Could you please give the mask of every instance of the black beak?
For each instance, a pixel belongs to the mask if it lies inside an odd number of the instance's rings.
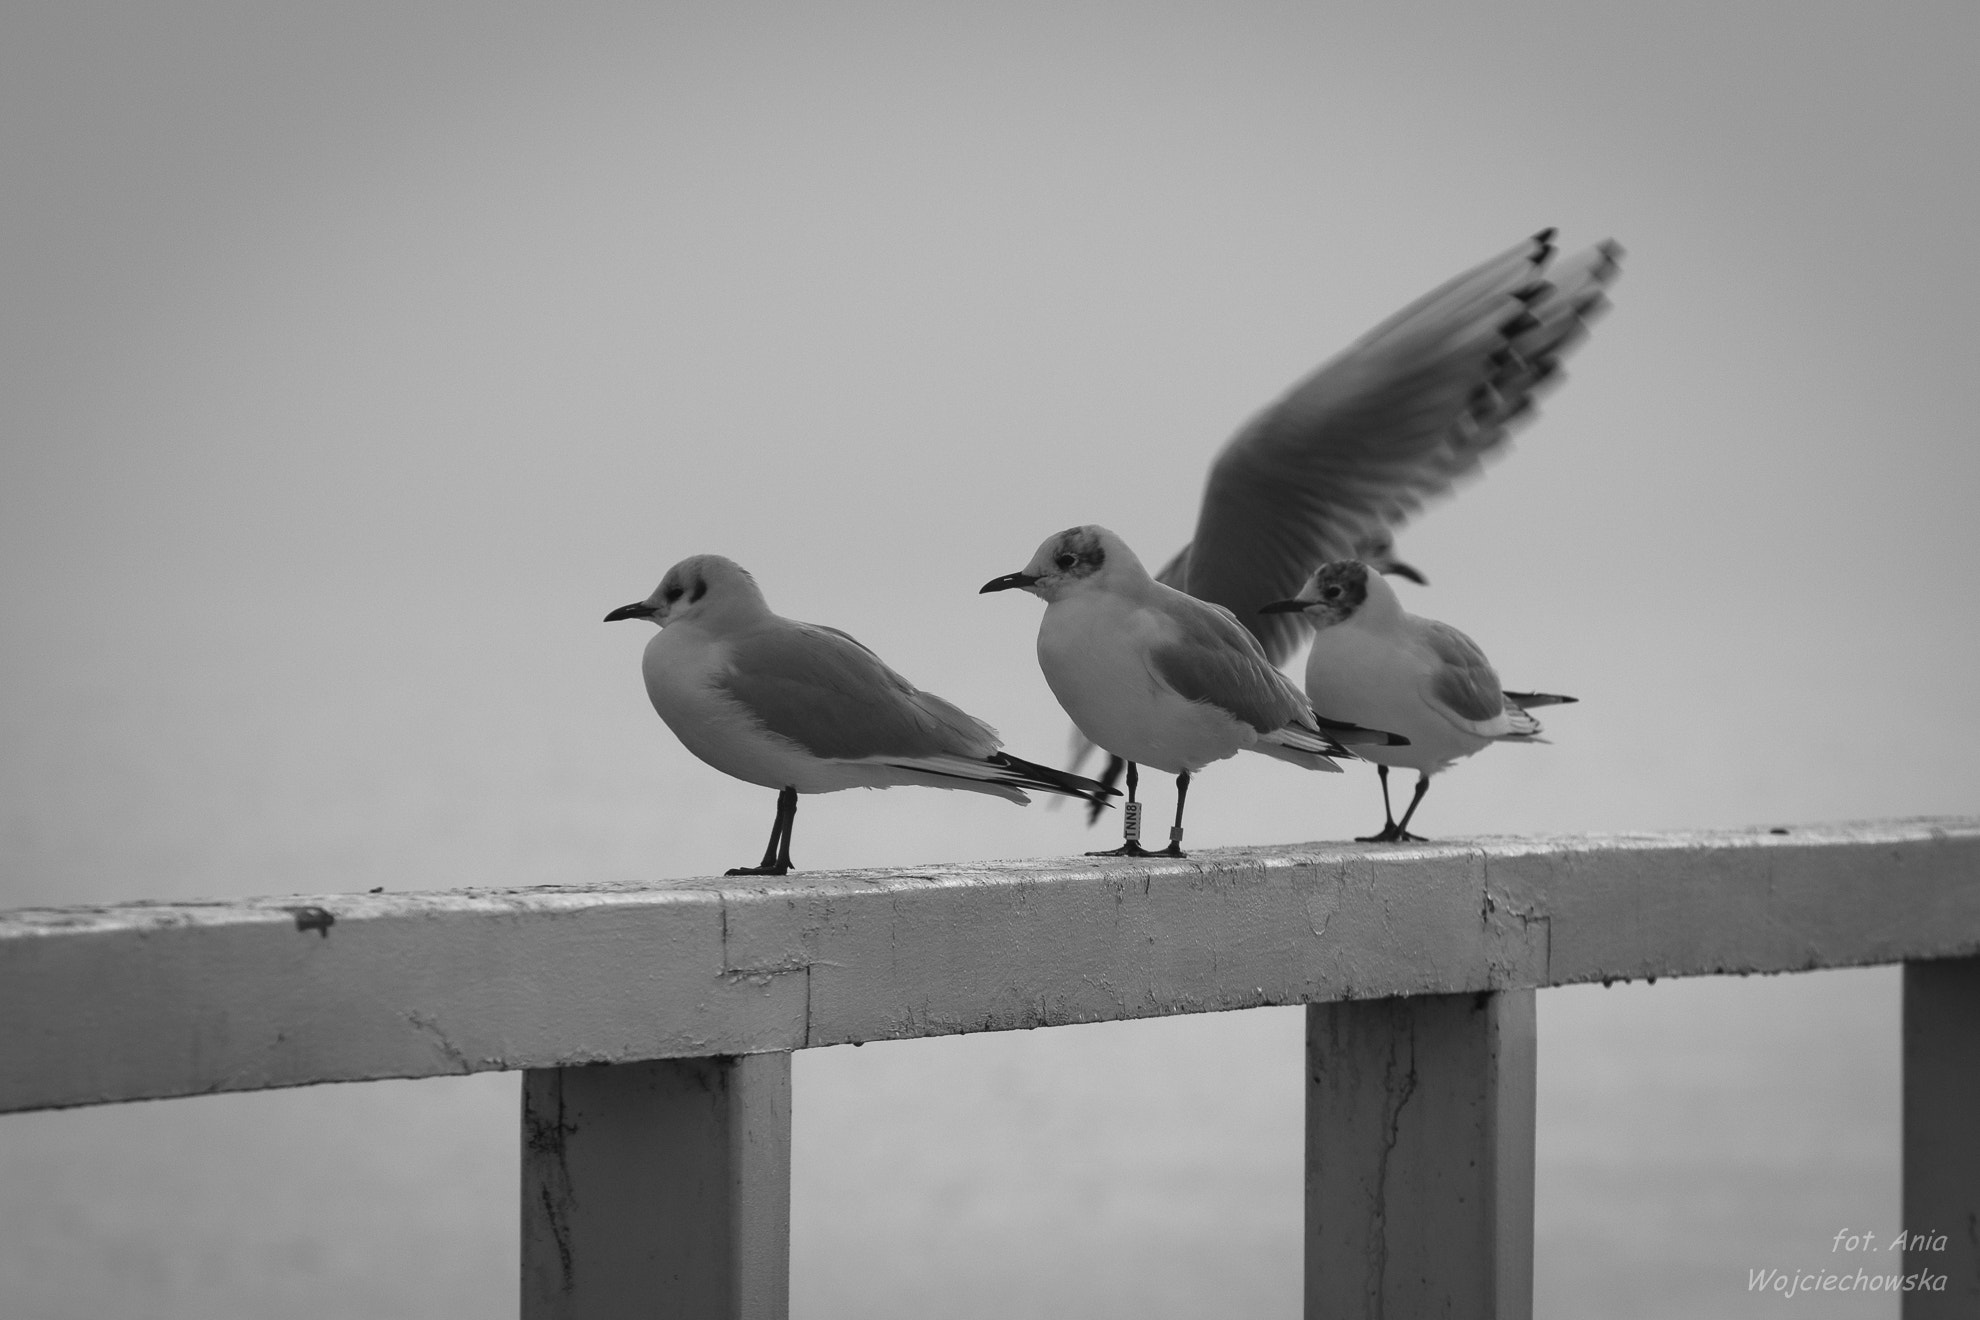
[[[1386,574],[1393,575],[1405,578],[1420,585],[1428,585],[1427,579],[1421,572],[1411,565],[1400,561],[1392,561],[1381,570]]]
[[[1264,614],[1295,612],[1302,611],[1315,602],[1308,602],[1297,599],[1290,599],[1267,604],[1259,608],[1259,613]]]
[[[1027,588],[1041,579],[1037,576],[1019,572],[993,579],[980,588],[979,594],[983,594],[1017,588]]]
[[[654,606],[647,602],[641,601],[619,607],[606,615],[603,621],[611,622],[637,618],[651,618],[656,612]]]

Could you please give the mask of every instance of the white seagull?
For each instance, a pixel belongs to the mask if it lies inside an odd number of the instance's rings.
[[[1561,379],[1561,363],[1607,305],[1605,288],[1618,275],[1622,249],[1609,240],[1555,263],[1552,228],[1448,281],[1390,317],[1311,373],[1240,429],[1214,459],[1204,487],[1193,539],[1158,572],[1157,580],[1233,611],[1276,665],[1290,660],[1310,630],[1304,614],[1261,614],[1263,605],[1293,596],[1322,563],[1351,557],[1422,583],[1422,574],[1393,557],[1391,534],[1421,507],[1502,450],[1513,427],[1531,417],[1541,392]]]
[[[1396,731],[1409,739],[1406,745],[1360,747],[1359,754],[1377,764],[1385,808],[1385,827],[1362,842],[1421,841],[1407,828],[1435,773],[1495,742],[1540,742],[1541,726],[1526,708],[1574,702],[1575,698],[1550,694],[1505,692],[1484,653],[1469,637],[1446,623],[1406,613],[1393,587],[1366,563],[1339,561],[1322,566],[1297,597],[1263,606],[1268,615],[1299,615],[1317,629],[1306,668],[1306,692],[1316,709],[1329,715]],[[1392,816],[1387,779],[1391,764],[1420,771],[1413,797],[1400,823]]]
[[[728,870],[729,875],[784,875],[791,869],[790,841],[798,794],[915,785],[983,792],[1025,804],[1025,788],[1098,800],[1114,791],[1085,778],[1002,754],[995,730],[939,697],[919,690],[856,640],[837,629],[786,619],[772,612],[751,575],[727,557],[698,554],[672,567],[647,599],[612,610],[604,621],[647,618],[662,629],[646,645],[642,666],[646,689],[658,714],[693,754],[725,774],[779,791],[775,823],[761,865]]]
[[[1385,741],[1389,736],[1350,726],[1321,725],[1295,686],[1269,662],[1255,638],[1227,611],[1155,581],[1123,540],[1106,528],[1090,525],[1069,529],[1045,540],[1024,570],[988,581],[981,592],[1026,589],[1047,602],[1036,642],[1040,666],[1054,694],[1085,737],[1126,763],[1128,793],[1123,846],[1103,856],[1151,856],[1139,843],[1138,764],[1177,775],[1176,817],[1164,855],[1182,858],[1183,814],[1190,778],[1201,767],[1249,749],[1310,768],[1339,772],[1331,757],[1351,755],[1339,739]]]

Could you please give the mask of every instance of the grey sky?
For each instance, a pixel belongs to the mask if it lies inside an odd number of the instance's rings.
[[[1947,4],[842,5],[12,5],[0,33],[0,835],[0,904],[697,874],[754,858],[773,798],[696,763],[651,715],[638,680],[639,629],[598,622],[691,552],[723,552],[752,569],[777,611],[849,630],[913,680],[995,723],[1020,756],[1057,760],[1066,728],[1032,660],[1036,602],[974,593],[1060,527],[1100,521],[1157,563],[1187,537],[1210,454],[1253,409],[1405,300],[1546,224],[1574,248],[1613,235],[1630,250],[1613,309],[1506,461],[1400,537],[1433,584],[1404,601],[1475,636],[1511,685],[1580,695],[1548,720],[1553,746],[1502,749],[1444,776],[1424,819],[1431,834],[1671,828],[1974,810],[1980,458],[1968,395],[1980,352],[1978,8]],[[793,851],[807,868],[1096,847],[1075,813],[907,789],[806,800]],[[1199,845],[1344,837],[1377,823],[1372,775],[1314,776],[1251,757],[1217,765],[1189,824]]]
[[[1411,600],[1477,635],[1511,681],[1586,697],[1554,722],[1558,744],[1456,771],[1438,795],[1443,829],[1623,828],[1953,810],[1969,803],[1956,771],[1977,725],[1962,658],[1973,639],[1975,450],[1960,385],[1975,354],[1970,7],[1714,6],[1611,13],[1562,7],[1089,6],[932,13],[920,7],[265,8],[212,6],[17,11],[4,50],[8,374],[0,515],[11,778],[32,784],[13,824],[35,862],[21,895],[143,893],[144,845],[88,843],[64,819],[113,780],[187,864],[171,888],[333,887],[357,855],[394,882],[540,879],[574,831],[609,842],[622,865],[674,874],[724,865],[769,806],[690,760],[642,709],[632,631],[591,626],[688,552],[728,552],[756,572],[776,609],[850,629],[917,681],[993,718],[1021,754],[1055,756],[1063,726],[1029,659],[1035,612],[969,591],[1059,526],[1102,520],[1154,559],[1185,538],[1208,455],[1253,408],[1409,296],[1546,223],[1574,246],[1613,234],[1631,249],[1616,308],[1508,462],[1403,536],[1435,585]],[[1085,841],[1066,816],[900,793],[810,806],[798,851],[811,864],[1067,849]],[[1266,763],[1225,765],[1204,842],[1336,836],[1366,825],[1372,784],[1310,781]],[[270,841],[249,847],[226,821],[243,792],[262,803]],[[134,703],[92,751],[86,725],[106,701]],[[277,835],[329,863],[295,873]],[[693,830],[657,827],[680,802],[695,802]]]

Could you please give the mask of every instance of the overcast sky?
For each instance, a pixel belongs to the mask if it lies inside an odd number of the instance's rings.
[[[1629,249],[1614,306],[1509,458],[1403,532],[1400,549],[1432,579],[1404,601],[1475,636],[1511,684],[1583,697],[1547,718],[1552,746],[1493,749],[1442,778],[1418,821],[1427,834],[1705,828],[1975,810],[1980,459],[1970,394],[1980,354],[1979,6],[1945,3],[1108,4],[89,4],[8,5],[0,45],[0,904],[704,875],[758,856],[774,797],[694,762],[651,714],[637,675],[645,625],[600,623],[689,553],[724,552],[753,570],[777,610],[850,630],[916,681],[997,724],[1021,756],[1057,760],[1067,731],[1032,658],[1038,602],[975,592],[1065,525],[1103,522],[1156,562],[1188,537],[1206,463],[1235,427],[1293,380],[1418,293],[1546,225],[1571,249],[1611,236]],[[420,1303],[471,1285],[506,1298],[514,1222],[487,1150],[513,1148],[513,1078],[12,1119],[19,1268],[90,1315],[118,1288],[159,1307],[250,1276],[285,1300],[303,1276]],[[1843,1070],[1828,1082],[1737,1040],[1713,1055],[1697,1033],[1743,999],[1659,999],[1668,1032],[1627,1035],[1575,990],[1542,998],[1550,1042],[1543,1053],[1542,1294],[1586,1314],[1563,1263],[1672,1288],[1677,1222],[1728,1272],[1758,1234],[1814,1251],[1829,1217],[1894,1209],[1892,1058],[1835,1048],[1815,999],[1786,997],[1762,1039]],[[1058,853],[1110,843],[1071,812],[912,789],[806,799],[793,846],[802,868]],[[1242,757],[1204,772],[1190,798],[1192,845],[1339,839],[1377,825],[1375,782]],[[1205,1280],[1295,1287],[1297,1093],[1281,1087],[1267,1121],[1203,1098],[1285,1182],[1271,1211],[1230,1154],[1186,1166],[1233,1171],[1228,1202],[1278,1225],[1269,1268],[1225,1243],[1206,1266],[1144,1222],[1094,1214],[1090,1224]],[[1122,1150],[1186,1140],[1122,1126],[1146,1106],[1065,1098],[1072,1067],[1104,1049],[1055,1033],[1056,1045],[916,1109],[982,1131],[1008,1091],[1012,1132],[1100,1120]],[[799,1175],[800,1271],[836,1268],[849,1298],[872,1294],[872,1234],[807,1164]],[[801,1060],[807,1130],[896,1149],[860,1097],[873,1079],[830,1050]],[[969,1148],[950,1231],[1049,1222],[992,1181],[1009,1161]],[[1682,1098],[1686,1067],[1747,1099],[1758,1137],[1708,1125]],[[1649,1118],[1697,1140],[1695,1166],[1628,1155]],[[1888,1042],[1891,979],[1831,997]],[[1661,1201],[1582,1196],[1562,1150]],[[1292,1037],[1226,1066],[1244,1090],[1297,1051]],[[1118,1192],[1156,1166],[1109,1155],[1091,1184]],[[995,1045],[914,1054],[925,1081],[948,1060],[1005,1058]],[[1795,1127],[1772,1075],[1831,1105]],[[933,1233],[927,1165],[903,1206]],[[1161,1027],[1228,1045],[1238,1025]],[[947,1281],[962,1256],[912,1256]]]
[[[17,9],[0,50],[0,146],[7,187],[0,478],[1,691],[12,899],[534,881],[570,870],[693,875],[755,855],[773,798],[695,763],[651,716],[636,675],[644,625],[597,622],[691,552],[725,552],[751,568],[781,612],[849,629],[917,681],[996,723],[1019,754],[1056,760],[1066,731],[1032,660],[1036,602],[974,593],[1061,526],[1097,520],[1157,561],[1187,537],[1209,455],[1254,408],[1406,299],[1546,224],[1571,248],[1613,235],[1630,249],[1614,308],[1510,458],[1402,537],[1433,583],[1406,603],[1470,631],[1513,685],[1580,694],[1546,748],[1498,748],[1441,780],[1421,818],[1428,833],[1702,827],[1972,809],[1977,454],[1967,396],[1976,350],[1970,6],[1203,6],[261,6]],[[794,849],[805,866],[1066,851],[1090,842],[1069,814],[912,790],[807,800]],[[1375,823],[1375,785],[1246,758],[1206,773],[1192,802],[1193,842],[1242,843],[1341,837]]]

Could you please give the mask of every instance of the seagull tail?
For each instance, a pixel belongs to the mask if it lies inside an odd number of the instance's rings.
[[[1105,798],[1120,795],[1110,784],[1024,760],[1000,751],[986,758],[986,765],[1004,770],[997,780],[1016,787],[1081,798],[1089,802],[1095,811],[1106,805]]]
[[[1522,710],[1558,704],[1576,704],[1579,698],[1554,694],[1509,691],[1504,693],[1504,697]]]
[[[1504,712],[1508,727],[1508,731],[1495,737],[1499,741],[1541,742],[1548,741],[1540,737],[1542,726],[1537,719],[1522,708],[1510,705]]]
[[[1553,694],[1514,692],[1505,692],[1507,705],[1504,713],[1509,725],[1509,732],[1498,736],[1500,741],[1548,742],[1540,736],[1542,729],[1540,722],[1529,713],[1530,708],[1561,704],[1572,704],[1578,700],[1573,697]]]
[[[1110,792],[1115,791],[1115,786],[1120,780],[1127,764],[1122,758],[1109,754],[1107,762],[1099,777],[1099,783]],[[1098,798],[1090,798],[1088,802],[1087,814],[1089,827],[1097,823],[1102,811],[1108,804]]]
[[[1312,730],[1293,725],[1261,734],[1251,750],[1311,770],[1340,773],[1342,768],[1332,759],[1351,757],[1352,753],[1334,739]]]
[[[1410,740],[1403,736],[1368,728],[1347,722],[1333,720],[1314,712],[1315,721],[1320,730],[1340,743],[1349,747],[1358,746],[1393,746],[1408,745]]]

